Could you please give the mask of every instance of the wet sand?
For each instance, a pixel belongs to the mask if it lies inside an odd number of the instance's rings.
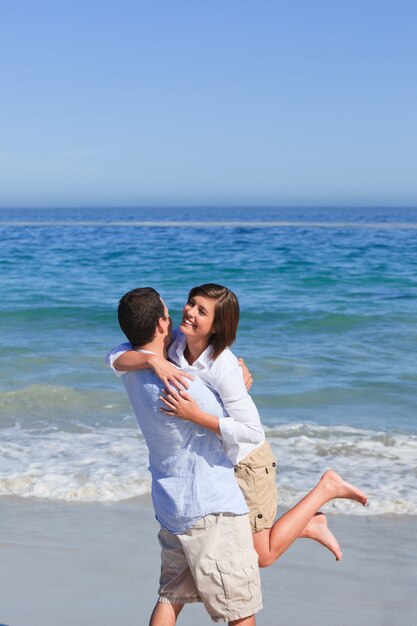
[[[3,497],[0,501],[0,626],[145,626],[157,597],[159,566],[158,528],[149,500],[144,498],[113,504],[66,504],[44,501]],[[406,626],[415,623],[417,612],[417,517],[353,516],[338,515],[329,517],[331,527],[341,543],[344,558],[338,564],[330,553],[316,543],[308,540],[298,540],[276,564],[262,571],[264,608],[258,615],[257,626],[291,626],[304,624],[326,626]],[[204,626],[212,623],[200,603],[185,607],[177,623],[186,626]]]

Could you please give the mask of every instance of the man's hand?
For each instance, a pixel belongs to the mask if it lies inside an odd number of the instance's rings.
[[[248,368],[242,357],[239,357],[238,360],[239,364],[242,369],[242,370],[244,381],[245,386],[247,391],[249,391],[253,383],[253,379],[251,373]]]
[[[162,380],[166,387],[170,390],[172,389],[171,385],[180,388],[188,389],[187,379],[194,380],[191,375],[181,370],[165,359],[157,355],[149,355],[148,363],[158,377]]]

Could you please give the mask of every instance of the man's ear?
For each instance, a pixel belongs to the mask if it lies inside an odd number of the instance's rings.
[[[157,330],[157,332],[164,333],[166,329],[166,326],[165,326],[168,322],[168,320],[163,318],[164,317],[160,317],[157,322],[156,328]]]

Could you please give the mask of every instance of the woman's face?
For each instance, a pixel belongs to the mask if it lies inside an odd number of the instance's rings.
[[[183,310],[183,319],[179,328],[188,339],[201,340],[207,340],[214,331],[213,326],[215,312],[216,300],[202,295],[196,295],[188,300]]]

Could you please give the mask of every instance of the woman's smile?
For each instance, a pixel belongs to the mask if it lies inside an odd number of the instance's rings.
[[[182,321],[182,323],[188,326],[195,327],[194,323],[189,318],[185,317],[184,317]]]
[[[183,318],[180,327],[181,331],[189,338],[197,340],[206,340],[214,333],[213,325],[216,300],[200,295],[196,295],[187,302],[183,310]]]

